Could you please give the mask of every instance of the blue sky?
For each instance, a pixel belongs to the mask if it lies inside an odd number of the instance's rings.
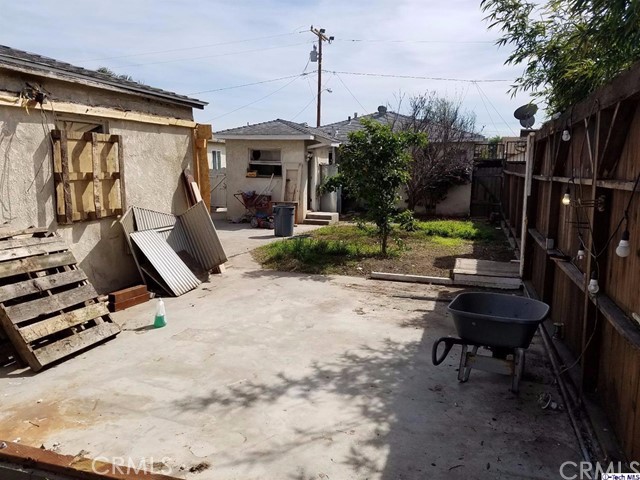
[[[22,0],[18,2],[4,2],[0,23],[0,43],[90,68],[106,66],[120,73],[126,73],[150,85],[197,97],[211,104],[203,111],[196,111],[196,121],[213,124],[214,131],[280,117],[315,125],[316,63],[306,64],[315,38],[309,31],[310,25],[322,27],[337,39],[330,45],[325,44],[323,69],[330,71],[479,80],[497,79],[514,80],[522,68],[502,65],[509,51],[494,46],[497,32],[487,30],[478,0],[319,0],[311,1],[261,0],[211,1],[139,0],[99,2]],[[399,98],[430,91],[461,99],[467,109],[476,113],[478,129],[486,135],[512,135],[520,129],[512,114],[515,108],[530,100],[525,93],[511,99],[508,82],[475,83],[323,73],[323,82],[333,93],[323,93],[323,123],[341,120],[355,113],[370,113],[383,103],[396,110]],[[309,75],[216,92],[210,90],[302,74],[305,68]]]

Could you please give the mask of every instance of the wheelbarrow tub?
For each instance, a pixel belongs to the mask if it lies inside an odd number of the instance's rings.
[[[513,349],[518,348],[528,348],[538,326],[546,317],[549,311],[549,306],[542,302],[528,298],[505,294],[480,292],[470,292],[460,294],[449,304],[448,309],[454,320],[458,336],[469,343],[492,347]]]

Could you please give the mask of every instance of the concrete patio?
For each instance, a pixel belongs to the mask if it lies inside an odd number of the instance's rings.
[[[261,270],[244,251],[259,230],[220,229],[221,237],[232,258],[224,275],[212,276],[210,282],[181,297],[166,299],[168,326],[160,330],[150,329],[155,307],[153,301],[113,315],[124,330],[117,338],[39,374],[7,368],[0,370],[0,438],[56,449],[64,454],[83,454],[104,459],[131,458],[178,477],[208,479],[377,479],[559,478],[559,466],[566,461],[581,461],[566,413],[539,409],[537,396],[544,391],[559,399],[538,338],[527,357],[527,373],[519,397],[510,392],[508,377],[475,371],[467,385],[456,382],[457,350],[439,368],[431,365],[431,346],[436,338],[455,332],[444,307],[457,290],[449,288],[387,283],[356,278],[298,275]],[[202,472],[188,472],[199,465]]]

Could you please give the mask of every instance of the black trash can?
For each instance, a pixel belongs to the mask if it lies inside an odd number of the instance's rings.
[[[294,230],[295,210],[295,206],[283,205],[276,205],[274,208],[275,231],[274,232],[275,236],[284,237],[289,237],[293,236]]]

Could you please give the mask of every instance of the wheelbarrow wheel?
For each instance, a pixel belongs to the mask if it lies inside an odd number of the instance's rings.
[[[514,372],[512,378],[512,384],[511,391],[517,394],[519,391],[519,384],[522,377],[524,371],[525,359],[525,350],[521,348],[516,348],[514,355]]]
[[[250,223],[251,227],[254,228],[258,228],[259,224],[259,222],[257,218],[256,217],[252,217]]]

